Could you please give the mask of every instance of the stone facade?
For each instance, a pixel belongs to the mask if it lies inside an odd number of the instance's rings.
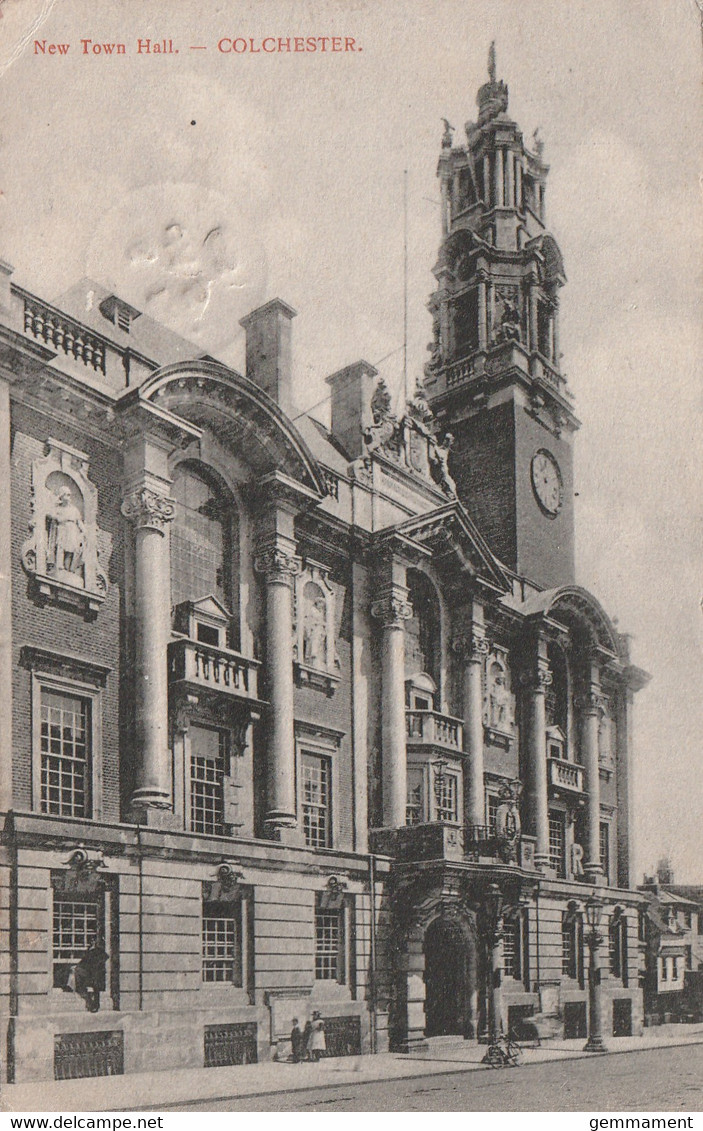
[[[616,1032],[641,1027],[637,893],[632,889],[631,718],[633,694],[646,680],[601,605],[574,579],[571,444],[577,424],[558,357],[557,294],[565,276],[557,246],[545,230],[543,153],[529,151],[507,113],[508,89],[491,74],[462,147],[444,133],[439,169],[444,205],[431,355],[422,384],[399,417],[374,367],[361,361],[330,376],[331,429],[291,411],[292,308],[276,299],[246,316],[246,375],[211,360],[96,284],[83,282],[52,305],[12,283],[0,325],[0,461],[9,501],[0,507],[0,677],[2,809],[0,1007],[6,1016],[3,1073],[11,1080],[240,1062],[288,1054],[291,1021],[323,1013],[330,1054],[405,1047],[441,1035],[482,1038],[499,984],[504,1027],[537,1013],[568,1033],[580,1033],[585,1015],[584,905],[594,886],[604,897],[610,946],[601,981]],[[503,900],[498,924],[489,922],[488,901],[497,886]]]

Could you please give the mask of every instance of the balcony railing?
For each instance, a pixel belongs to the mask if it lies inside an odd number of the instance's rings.
[[[406,710],[406,737],[408,746],[434,746],[455,753],[460,753],[463,746],[463,726],[461,720],[430,710]]]
[[[101,374],[106,373],[106,347],[104,341],[92,334],[77,322],[41,303],[36,300],[25,299],[24,312],[24,331],[36,339],[40,339],[48,345]]]
[[[169,647],[169,677],[171,682],[180,681],[239,698],[258,699],[258,676],[259,662],[245,657],[233,651],[187,639],[181,639],[171,643]]]
[[[583,768],[573,763],[554,758],[549,758],[550,772],[550,784],[574,792],[583,793]]]
[[[471,825],[463,826],[434,822],[391,829],[376,829],[371,832],[372,851],[388,855],[403,863],[436,860],[461,861],[475,863],[489,863],[512,864],[530,869],[534,867],[534,838],[526,837],[515,843],[509,852],[507,842],[497,837],[492,826],[482,825]]]

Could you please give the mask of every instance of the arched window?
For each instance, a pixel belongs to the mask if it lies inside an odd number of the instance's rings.
[[[552,682],[547,691],[546,700],[546,707],[547,725],[559,727],[565,735],[568,735],[568,692],[569,686],[567,662],[564,652],[557,645],[549,648],[549,664],[552,676]]]
[[[428,673],[438,685],[440,673],[440,615],[439,602],[433,585],[423,573],[410,569],[407,576],[409,598],[413,611],[412,617],[406,622],[405,639],[405,665],[406,677],[411,677],[421,673]]]
[[[211,595],[217,598],[229,611],[233,611],[232,593],[233,546],[235,542],[236,510],[203,470],[188,463],[181,463],[175,471],[172,493],[176,503],[174,520],[171,525],[171,598],[173,607],[185,601],[196,601]]]

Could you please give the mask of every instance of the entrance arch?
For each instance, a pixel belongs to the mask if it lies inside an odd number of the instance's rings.
[[[448,1035],[475,1036],[476,1004],[476,956],[471,935],[459,922],[437,917],[428,927],[424,935],[425,1033],[427,1037]]]

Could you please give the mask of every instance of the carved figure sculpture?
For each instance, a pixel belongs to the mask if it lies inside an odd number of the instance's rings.
[[[327,611],[325,599],[321,590],[315,584],[306,584],[304,595],[303,652],[303,662],[317,668],[326,668],[327,637],[326,622]]]
[[[86,540],[85,529],[80,511],[73,502],[70,487],[61,485],[54,493],[56,501],[46,513],[47,533],[47,566],[50,570],[67,572],[75,574],[82,574],[83,562]]]
[[[449,453],[454,440],[453,433],[446,432],[442,442],[433,439],[429,448],[430,463],[433,477],[445,494],[454,497],[456,493],[456,484],[449,472],[448,465]]]

